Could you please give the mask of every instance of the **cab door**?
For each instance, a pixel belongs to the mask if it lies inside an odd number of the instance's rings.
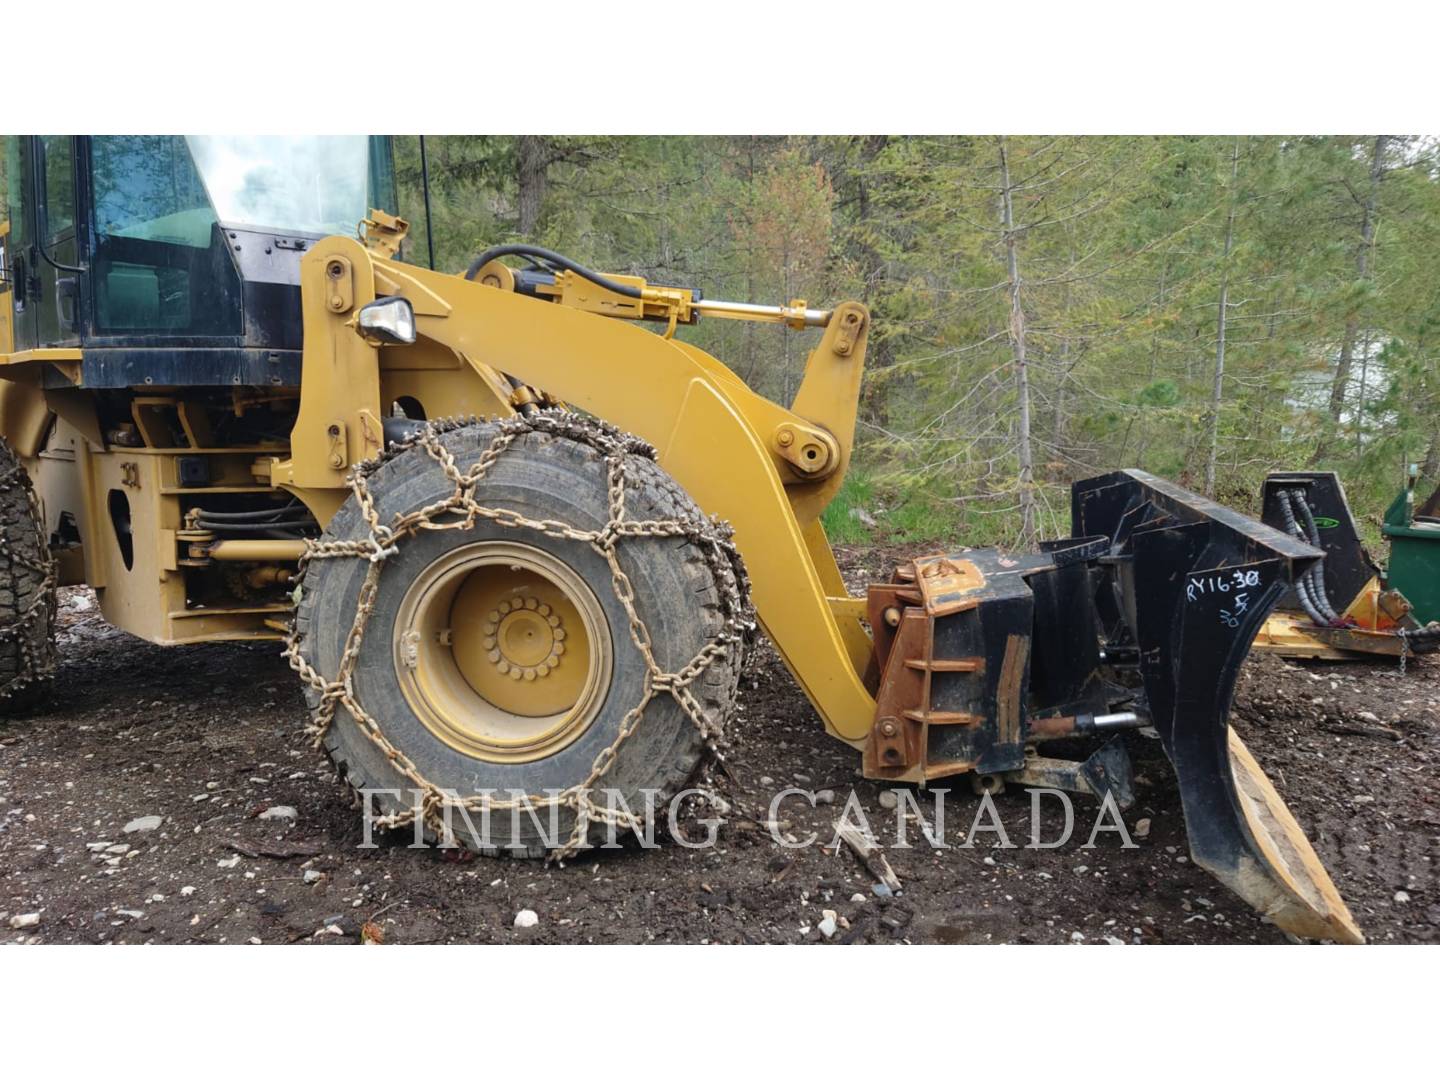
[[[79,249],[77,227],[75,138],[68,135],[42,135],[31,138],[33,184],[35,189],[34,246],[39,249],[34,270],[40,286],[35,311],[37,344],[43,348],[79,344],[81,282],[77,256]]]
[[[39,285],[35,277],[32,254],[29,250],[33,228],[30,220],[34,205],[31,179],[30,140],[29,136],[6,136],[5,141],[6,169],[6,207],[10,230],[6,243],[5,292],[0,295],[0,301],[8,306],[11,316],[14,352],[34,348],[36,344],[36,305],[33,299]]]

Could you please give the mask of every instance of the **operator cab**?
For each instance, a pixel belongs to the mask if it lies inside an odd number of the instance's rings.
[[[371,208],[397,211],[390,136],[95,136],[7,136],[5,149],[10,223],[2,297],[13,309],[15,351],[37,348],[84,348],[84,385],[94,388],[146,385],[299,385],[301,347],[300,260],[315,240],[334,234],[353,235]]]

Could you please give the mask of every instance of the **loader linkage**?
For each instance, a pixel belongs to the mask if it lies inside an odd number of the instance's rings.
[[[1072,538],[1044,543],[1039,554],[1007,557],[991,548],[917,559],[899,569],[891,583],[870,588],[868,601],[875,642],[876,723],[865,749],[866,773],[877,778],[923,782],[973,772],[977,786],[988,790],[1005,780],[1111,795],[1122,809],[1131,802],[1129,761],[1117,739],[1082,761],[1039,757],[1033,745],[1043,740],[1153,726],[1177,775],[1193,859],[1284,929],[1301,936],[1358,942],[1361,934],[1301,830],[1227,721],[1235,683],[1255,633],[1295,580],[1324,556],[1316,548],[1147,473],[1129,469],[1077,483],[1072,487]]]

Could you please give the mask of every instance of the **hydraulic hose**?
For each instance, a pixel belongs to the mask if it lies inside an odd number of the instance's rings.
[[[469,265],[464,276],[466,280],[474,280],[480,269],[489,262],[508,255],[524,256],[549,268],[569,270],[598,286],[633,300],[643,300],[641,290],[606,277],[558,253],[534,245],[515,243],[495,246],[481,253]]]
[[[1330,623],[1335,624],[1341,621],[1329,600],[1324,581],[1323,570],[1323,563],[1316,563],[1305,573],[1310,581],[1310,589],[1317,607]],[[1318,529],[1303,491],[1290,489],[1288,493],[1303,522],[1305,532],[1300,538],[1306,540],[1315,547],[1322,547]]]
[[[1396,632],[1406,647],[1410,651],[1415,653],[1431,651],[1435,646],[1440,646],[1440,622],[1431,622],[1425,626],[1412,629],[1399,628]]]
[[[306,517],[310,512],[303,504],[296,502],[285,506],[261,510],[228,512],[207,510],[201,510],[196,514],[197,518],[205,520],[246,522],[244,521],[271,520],[281,517]]]
[[[1312,592],[1310,576],[1307,572],[1296,579],[1294,584],[1296,596],[1307,615],[1318,625],[1329,625],[1331,620],[1325,616]],[[1278,501],[1286,526],[1287,532],[1292,536],[1303,541],[1306,537],[1296,517],[1290,501],[1291,492],[1287,489],[1280,489],[1278,493]]]

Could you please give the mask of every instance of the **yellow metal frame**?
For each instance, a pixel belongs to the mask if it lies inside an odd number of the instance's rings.
[[[758,618],[831,733],[860,746],[873,722],[875,702],[862,681],[871,646],[856,604],[846,590],[818,518],[842,482],[850,458],[870,317],[864,305],[846,302],[833,309],[790,409],[758,396],[721,362],[692,346],[597,313],[593,296],[583,309],[391,261],[352,238],[332,237],[317,243],[301,264],[304,347],[300,409],[291,442],[291,458],[271,463],[271,481],[296,493],[326,521],[344,500],[349,467],[380,452],[391,391],[404,384],[431,416],[511,413],[512,377],[652,442],[662,464],[705,511],[729,521],[750,575]],[[367,302],[386,296],[403,296],[414,309],[419,340],[411,346],[376,346],[356,331],[356,314]],[[467,384],[467,403],[456,402],[456,387]]]

